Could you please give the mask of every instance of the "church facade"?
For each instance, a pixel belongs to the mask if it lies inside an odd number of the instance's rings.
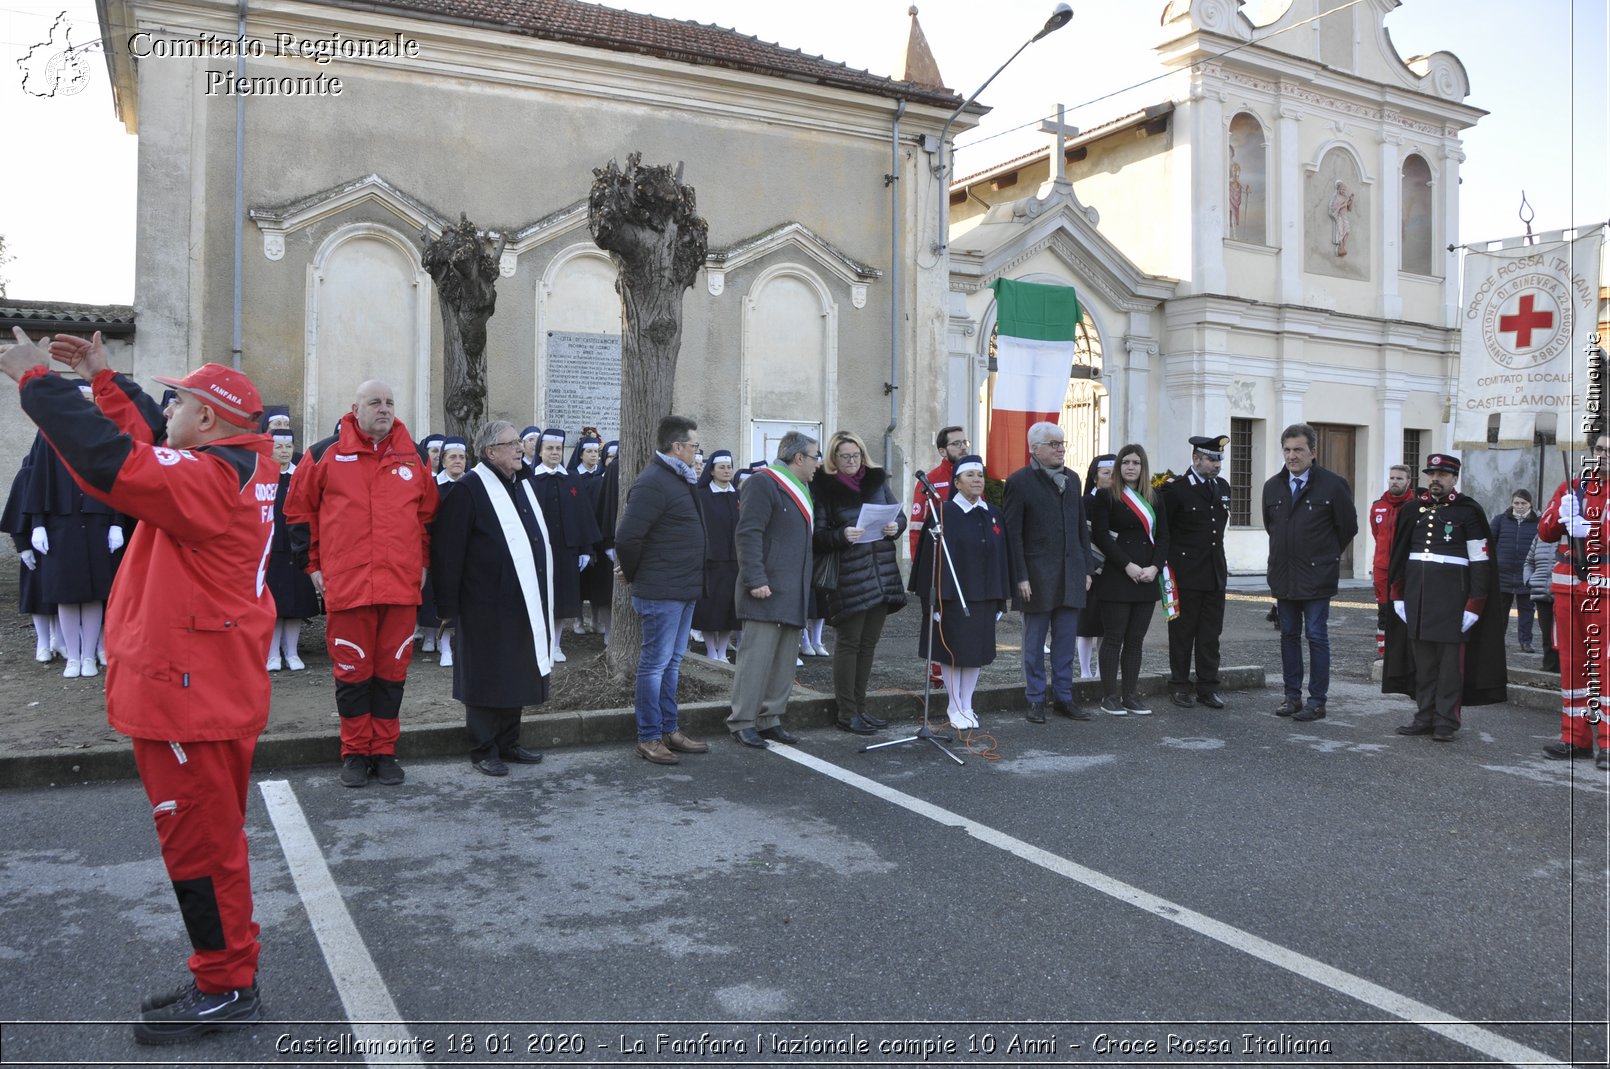
[[[235,355],[270,402],[288,404],[305,441],[329,434],[363,379],[380,376],[395,386],[399,415],[418,437],[442,425],[440,322],[421,244],[464,216],[501,239],[496,311],[488,325],[488,417],[617,435],[621,308],[612,261],[590,239],[586,203],[595,170],[638,151],[645,164],[680,164],[709,228],[709,258],[686,299],[674,409],[698,419],[707,446],[731,448],[741,462],[769,455],[786,429],[854,430],[903,477],[911,455],[925,466],[944,405],[917,355],[938,351],[946,273],[930,254],[941,182],[922,165],[921,138],[932,139],[963,101],[946,89],[869,74],[727,30],[562,0],[411,0],[355,5],[269,0],[244,9],[218,0],[99,0],[118,115],[140,137],[136,293],[141,333],[132,371],[143,379]],[[971,126],[977,107],[960,115],[952,129]]]
[[[1132,440],[1148,448],[1154,472],[1186,469],[1193,434],[1228,434],[1232,442],[1223,471],[1235,495],[1226,546],[1233,572],[1262,573],[1267,555],[1258,501],[1262,483],[1281,466],[1280,431],[1303,421],[1319,431],[1319,463],[1349,478],[1360,513],[1382,491],[1390,464],[1417,461],[1451,443],[1449,400],[1457,380],[1459,282],[1456,255],[1461,134],[1485,113],[1464,103],[1470,86],[1458,59],[1447,53],[1404,59],[1395,51],[1383,22],[1398,0],[1370,0],[1332,12],[1323,0],[1295,0],[1275,23],[1255,28],[1234,0],[1171,0],[1164,12],[1155,53],[1161,72],[1157,103],[1079,134],[1053,128],[1053,147],[990,167],[952,183],[947,347],[950,415],[973,429],[987,420],[995,310],[989,284],[1000,277],[1074,286],[1086,313],[1063,416],[1073,465]],[[1344,574],[1368,574],[1368,533],[1360,535]]]

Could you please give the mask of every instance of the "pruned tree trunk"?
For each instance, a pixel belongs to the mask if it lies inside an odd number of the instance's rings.
[[[498,265],[504,246],[504,235],[483,234],[461,213],[461,222],[430,241],[427,232],[422,236],[422,263],[434,279],[443,329],[445,431],[449,435],[471,438],[486,416],[486,324],[495,311]],[[421,434],[430,428],[417,428]]]
[[[681,182],[682,165],[640,166],[641,153],[631,153],[624,171],[612,160],[605,168],[595,169],[589,200],[589,226],[596,244],[610,254],[618,269],[617,287],[622,303],[620,447],[616,463],[623,465],[619,481],[622,511],[625,493],[655,451],[653,436],[658,420],[670,413],[682,327],[682,295],[695,281],[707,251],[707,223],[696,214],[695,190]],[[641,644],[641,623],[631,608],[629,587],[616,583],[607,663],[612,678],[622,680],[635,671]]]

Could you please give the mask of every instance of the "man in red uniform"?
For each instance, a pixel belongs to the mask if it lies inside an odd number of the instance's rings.
[[[243,1026],[260,1019],[256,977],[259,953],[244,825],[251,760],[257,738],[267,722],[271,692],[264,660],[276,613],[263,581],[278,480],[268,437],[255,432],[263,404],[246,375],[211,362],[182,379],[160,379],[178,392],[166,409],[166,446],[153,445],[163,434],[163,412],[131,380],[110,370],[98,333],[92,343],[60,334],[49,351],[93,383],[95,403],[83,399],[74,381],[46,372],[47,351],[15,330],[19,344],[0,355],[0,370],[19,383],[22,409],[35,422],[85,492],[139,521],[108,600],[106,702],[109,723],[131,738],[139,775],[150,800],[161,851],[194,950],[187,963],[194,977],[176,991],[146,998],[133,1038],[144,1044],[174,1043],[217,1029]]]
[[[1413,475],[1408,464],[1397,464],[1390,467],[1388,488],[1370,508],[1370,528],[1374,543],[1372,574],[1375,598],[1378,606],[1376,636],[1376,655],[1384,658],[1386,647],[1386,631],[1396,617],[1388,591],[1388,575],[1393,538],[1398,510],[1415,492]]]
[[[429,554],[429,525],[441,498],[405,426],[396,417],[392,389],[382,381],[364,381],[350,412],[342,417],[336,435],[312,445],[293,476],[284,507],[286,521],[309,526],[308,571],[327,608],[326,642],[334,665],[337,710],[341,718],[342,784],[355,788],[365,786],[371,774],[385,785],[399,785],[405,777],[395,757],[401,704]]]
[[[940,463],[926,473],[926,477],[941,500],[941,505],[951,496],[950,489],[955,464],[970,451],[970,444],[964,429],[959,426],[947,426],[936,435],[935,443],[940,456]],[[916,561],[925,519],[928,514],[927,492],[919,482],[914,489],[909,528],[911,560]],[[942,682],[937,663],[929,662],[930,682],[934,689],[941,688]]]
[[[1593,728],[1598,727],[1596,767],[1610,770],[1610,745],[1603,723],[1606,663],[1605,646],[1610,636],[1610,549],[1606,544],[1610,536],[1610,454],[1610,434],[1595,435],[1591,459],[1584,464],[1581,477],[1567,481],[1556,490],[1540,520],[1537,538],[1546,543],[1561,543],[1551,578],[1556,643],[1560,659],[1562,698],[1561,740],[1543,747],[1547,758],[1562,760],[1594,753]]]

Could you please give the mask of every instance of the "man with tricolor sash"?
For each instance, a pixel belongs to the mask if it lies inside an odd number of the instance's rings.
[[[795,430],[780,439],[776,460],[747,479],[739,491],[739,516],[735,533],[739,572],[736,588],[737,615],[743,622],[743,639],[739,651],[728,728],[740,744],[764,748],[768,739],[788,744],[802,741],[781,724],[793,680],[799,631],[804,625],[810,605],[812,562],[813,506],[808,486],[822,459],[816,439]]]

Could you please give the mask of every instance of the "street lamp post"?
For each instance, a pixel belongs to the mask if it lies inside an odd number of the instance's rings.
[[[944,254],[948,247],[948,198],[945,181],[949,167],[946,160],[945,148],[948,131],[955,119],[1029,46],[1068,24],[1073,19],[1073,9],[1065,2],[1057,5],[1041,29],[1025,42],[959,106],[948,117],[939,135],[933,171],[939,185],[937,238],[932,250],[937,254]]]

